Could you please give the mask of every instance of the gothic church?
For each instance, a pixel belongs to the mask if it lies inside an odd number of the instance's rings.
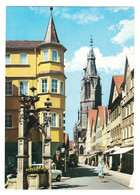
[[[87,65],[84,69],[84,75],[82,79],[82,83],[80,95],[80,113],[78,113],[78,122],[74,130],[75,131],[78,133],[74,132],[74,136],[75,135],[77,134],[78,142],[80,142],[76,145],[78,145],[79,155],[81,155],[81,157],[84,153],[84,144],[86,131],[88,115],[88,110],[98,109],[97,108],[97,107],[102,105],[102,91],[100,82],[100,78],[97,72],[95,60],[96,60],[93,49],[92,45],[93,43],[92,37],[91,36],[90,44],[90,48],[89,52],[87,56]],[[76,141],[74,137],[74,142]]]

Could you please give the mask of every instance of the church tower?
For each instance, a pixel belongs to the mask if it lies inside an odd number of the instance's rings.
[[[95,60],[96,60],[92,46],[93,42],[92,37],[91,35],[90,46],[91,46],[89,52],[87,56],[87,65],[84,69],[84,75],[82,79],[82,83],[80,95],[80,120],[82,133],[84,136],[84,132],[86,131],[87,122],[88,110],[95,109],[97,109],[97,107],[102,105],[102,94],[101,89],[100,78],[97,73],[96,65]]]

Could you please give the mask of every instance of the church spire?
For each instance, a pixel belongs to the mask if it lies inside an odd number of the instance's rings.
[[[93,43],[92,35],[91,34],[90,44],[90,48],[87,58],[87,63],[86,72],[85,70],[86,75],[97,75],[97,73],[95,61],[95,57],[94,52],[92,47]]]
[[[91,36],[90,45],[92,48],[93,39],[92,38],[92,34]]]
[[[57,33],[55,27],[52,14],[53,7],[50,7],[51,13],[51,15],[47,30],[45,35],[44,42],[49,43],[51,42],[56,43],[60,43],[58,39]]]

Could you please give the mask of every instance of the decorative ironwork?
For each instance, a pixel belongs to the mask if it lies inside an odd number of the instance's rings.
[[[41,131],[45,136],[46,138],[45,127],[45,126],[49,126],[51,122],[51,119],[50,106],[52,106],[52,103],[51,103],[49,98],[46,98],[46,102],[44,103],[46,107],[45,120],[43,124],[40,124],[39,119],[39,117],[36,109],[35,108],[35,103],[39,101],[40,99],[39,97],[34,95],[34,91],[37,89],[35,87],[31,87],[30,90],[32,91],[32,95],[30,96],[21,95],[21,99],[19,99],[20,104],[21,102],[20,110],[18,118],[18,122],[21,122],[22,120],[26,120],[27,124],[27,128],[26,135],[27,137],[29,133],[29,130],[33,127],[38,127],[36,128],[41,130]]]

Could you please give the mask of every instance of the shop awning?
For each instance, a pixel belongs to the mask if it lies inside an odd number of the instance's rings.
[[[109,155],[112,155],[123,154],[128,152],[134,149],[134,147],[127,147],[125,148],[121,148],[114,152]]]
[[[110,152],[114,150],[116,151],[116,149],[115,148],[111,148],[107,150],[102,153],[105,154]]]
[[[94,155],[93,153],[90,157],[90,158],[97,155],[96,152]]]

